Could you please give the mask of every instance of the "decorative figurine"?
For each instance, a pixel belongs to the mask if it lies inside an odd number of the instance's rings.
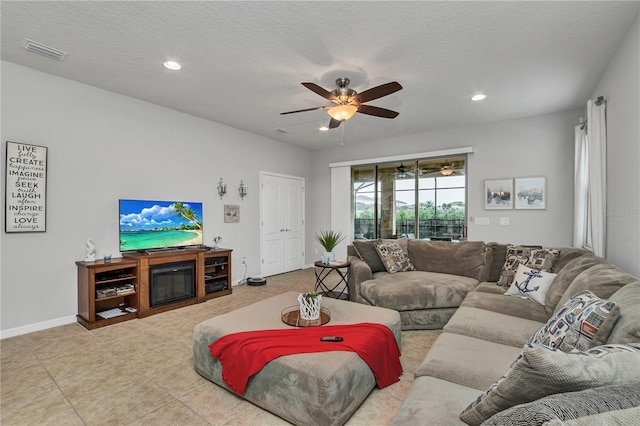
[[[96,247],[93,238],[89,238],[86,243],[87,245],[86,252],[86,256],[85,260],[88,261],[95,261],[96,253]]]

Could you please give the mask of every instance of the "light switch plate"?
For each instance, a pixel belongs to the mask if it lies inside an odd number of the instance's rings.
[[[490,218],[488,217],[476,217],[474,223],[475,225],[482,226],[486,226],[490,225]]]

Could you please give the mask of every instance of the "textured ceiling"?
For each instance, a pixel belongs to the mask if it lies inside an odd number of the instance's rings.
[[[626,2],[402,2],[243,2],[121,1],[115,2],[1,1],[2,59],[198,116],[281,141],[317,150],[344,141],[352,144],[448,128],[554,112],[583,106],[640,7],[638,1]],[[350,77],[352,88],[359,91],[391,81],[398,81],[405,89],[369,103],[401,113],[393,120],[358,114],[337,129],[321,133],[317,128],[330,120],[324,110],[281,116],[280,112],[325,105],[329,102],[302,86],[301,82],[314,82],[331,91],[336,77]],[[22,47],[25,37],[68,52],[66,60],[56,61],[28,52]],[[176,73],[161,66],[169,58],[181,62],[184,68]],[[469,96],[483,90],[489,97],[482,103],[470,103]]]

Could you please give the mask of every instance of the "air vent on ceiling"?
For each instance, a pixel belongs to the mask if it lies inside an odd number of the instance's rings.
[[[274,128],[273,131],[276,132],[285,134],[288,133],[287,130],[286,130],[282,128]]]
[[[25,41],[23,45],[26,50],[35,53],[45,56],[52,59],[61,61],[67,56],[67,52],[62,51],[32,40],[25,38]]]

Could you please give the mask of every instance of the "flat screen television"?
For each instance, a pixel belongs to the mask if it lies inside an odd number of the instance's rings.
[[[119,199],[119,247],[121,252],[199,246],[203,244],[202,208],[202,202],[187,202],[143,200]]]

